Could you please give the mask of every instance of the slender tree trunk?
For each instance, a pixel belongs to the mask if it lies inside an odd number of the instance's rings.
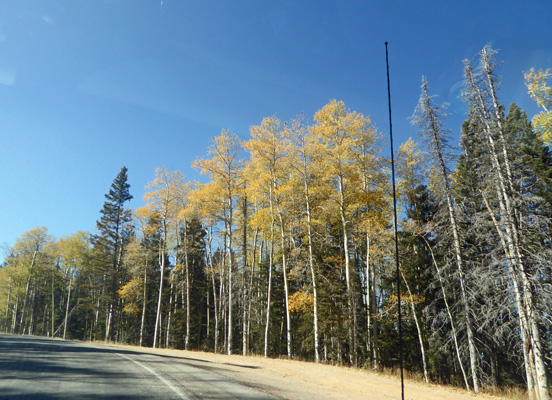
[[[66,339],[66,334],[68,321],[69,307],[71,297],[72,281],[73,276],[71,272],[69,283],[69,285],[67,299],[66,310],[65,315],[64,322],[63,339]]]
[[[55,306],[54,287],[54,276],[52,272],[51,283],[51,321],[52,337],[54,337],[54,333],[55,313]]]
[[[285,308],[286,318],[286,328],[287,348],[287,352],[288,358],[292,358],[291,337],[291,320],[289,308],[289,285],[287,275],[287,263],[286,250],[285,241],[286,243],[285,234],[285,229],[282,216],[280,210],[278,210],[278,215],[280,224],[281,238],[282,263],[282,267],[284,283]]]
[[[93,333],[93,340],[96,340],[96,336],[97,332],[99,318],[100,304],[100,297],[99,294],[96,300],[96,306],[94,314],[94,322],[92,331]]]
[[[459,232],[453,201],[452,191],[450,185],[448,171],[444,159],[444,152],[442,146],[442,140],[441,132],[437,115],[433,107],[431,106],[427,89],[427,83],[424,78],[422,89],[423,90],[422,104],[429,128],[429,133],[431,140],[433,149],[436,155],[436,160],[439,167],[439,171],[444,188],[449,220],[453,236],[453,243],[459,280],[461,295],[461,299],[464,311],[466,322],[466,329],[471,370],[474,392],[479,394],[479,383],[477,365],[477,353],[475,345],[471,315],[471,311],[468,300],[465,279]]]
[[[307,217],[308,248],[309,254],[309,266],[311,275],[313,290],[313,328],[314,344],[315,362],[319,363],[320,359],[319,352],[319,343],[318,320],[318,304],[317,281],[314,263],[312,230],[312,222],[310,208],[310,200],[307,186],[305,190]]]
[[[366,237],[366,303],[367,325],[367,339],[368,353],[371,354],[373,362],[373,368],[375,371],[378,367],[377,321],[375,317],[376,312],[375,281],[375,275],[374,266],[371,260],[371,245],[370,234],[367,230]]]
[[[35,304],[36,291],[36,287],[33,286],[31,289],[31,301],[30,318],[27,325],[27,322],[26,325],[26,330],[29,335],[32,335],[34,331],[34,325],[36,309]]]
[[[515,271],[512,267],[510,270],[510,276],[513,284],[517,310],[519,315],[520,334],[521,338],[528,393],[530,399],[535,399],[535,391],[536,372],[533,357],[530,351],[530,347],[528,344],[530,340],[527,325],[527,318],[524,306],[523,305],[522,294],[519,288],[518,276],[516,275]],[[500,239],[501,244],[506,257],[510,261],[513,257],[509,253],[511,249],[509,247],[506,243],[506,239],[504,234],[500,227],[498,222],[491,208],[485,193],[482,192],[481,194],[491,219]]]
[[[252,308],[253,289],[253,285],[255,272],[255,266],[257,262],[257,256],[256,258],[257,251],[258,233],[259,229],[256,227],[253,240],[253,249],[251,265],[249,284],[248,290],[249,296],[248,295],[247,314],[247,324],[246,329],[247,331],[246,336],[247,344],[246,346],[249,351],[250,347],[250,336]]]
[[[511,197],[514,193],[514,189],[508,153],[505,140],[501,114],[496,94],[494,72],[494,67],[491,63],[491,56],[486,46],[481,53],[484,74],[491,96],[496,124],[498,128],[498,135],[502,145],[503,167],[500,162],[492,128],[490,124],[493,118],[487,108],[480,89],[475,82],[471,65],[466,61],[465,76],[480,118],[484,126],[484,131],[489,147],[489,151],[495,176],[494,180],[498,196],[498,200],[505,231],[505,240],[508,246],[509,262],[514,272],[521,282],[522,308],[525,308],[525,313],[520,313],[520,325],[524,325],[527,331],[528,349],[533,352],[532,360],[526,359],[526,370],[530,370],[534,367],[536,375],[536,383],[539,400],[550,400],[549,388],[540,339],[540,335],[534,314],[536,310],[526,270],[521,253],[519,240],[520,236]],[[532,391],[530,380],[528,378],[528,393]],[[503,173],[504,169],[506,173],[506,179]],[[513,276],[514,280],[518,279]]]
[[[401,270],[401,275],[405,283],[410,299],[411,310],[416,327],[421,351],[422,364],[423,366],[424,379],[426,383],[429,383],[429,379],[427,369],[427,364],[425,351],[425,347],[423,337],[423,333],[417,315],[416,309],[414,303],[414,298],[410,289],[408,282],[405,277],[403,272]]]
[[[4,324],[4,328],[5,332],[9,332],[9,314],[10,304],[12,289],[12,279],[10,275],[9,277],[9,283],[7,300],[6,307],[5,319]]]
[[[154,333],[153,348],[157,348],[158,334],[160,329],[161,321],[161,313],[162,297],[164,276],[165,260],[165,249],[166,245],[165,242],[166,238],[164,238],[161,245],[160,264],[160,280],[158,302],[156,316],[156,320]]]
[[[19,302],[19,298],[20,297],[16,296],[12,318],[11,332],[12,334],[16,332],[16,327]]]
[[[515,219],[515,210],[510,206],[508,209],[507,220],[512,227],[515,248],[521,275],[523,291],[525,302],[531,338],[533,343],[533,348],[534,360],[537,377],[537,387],[539,394],[540,400],[550,400],[550,394],[545,363],[543,353],[543,349],[540,338],[540,334],[535,316],[536,308],[534,304],[532,289],[527,276],[520,250],[518,224]],[[483,48],[481,55],[486,78],[493,104],[493,108],[498,128],[498,132],[502,147],[503,163],[505,168],[509,191],[509,193],[514,193],[514,188],[509,156],[504,135],[504,128],[497,95],[494,74],[494,67],[492,64],[492,54],[487,46]],[[510,203],[505,195],[506,205]]]
[[[170,280],[171,286],[170,284],[169,303],[169,313],[168,311],[166,330],[165,335],[166,333],[165,346],[167,348],[169,348],[170,342],[170,333],[172,318],[174,294],[174,270],[171,274]]]
[[[242,234],[242,252],[243,262],[242,285],[242,305],[243,309],[242,312],[242,353],[244,356],[248,354],[247,325],[247,307],[249,294],[247,284],[248,281],[246,276],[248,263],[247,238],[248,214],[247,196],[245,194],[242,203],[243,230]]]
[[[215,278],[215,272],[212,255],[212,241],[213,237],[212,232],[212,226],[207,229],[208,240],[207,241],[207,260],[211,274],[212,287],[213,297],[214,317],[215,321],[214,332],[214,352],[217,353],[218,351],[218,341],[219,319],[219,315],[217,299],[217,292]]]
[[[140,329],[140,340],[139,344],[141,348],[143,346],[144,332],[145,322],[147,299],[147,286],[148,282],[147,277],[147,255],[146,258],[146,263],[144,271],[144,283],[143,298],[143,302]]]
[[[348,311],[349,311],[348,321],[349,341],[349,361],[352,366],[356,366],[357,364],[356,328],[356,308],[354,302],[350,273],[350,265],[349,244],[347,224],[345,213],[344,186],[343,178],[340,175],[339,180],[339,197],[340,195],[339,204],[340,216],[342,224],[343,240],[345,264],[345,269],[347,292]]]
[[[34,251],[31,261],[31,263],[29,271],[29,276],[27,280],[25,294],[24,300],[20,318],[20,330],[22,326],[23,328],[23,323],[27,307],[27,302],[28,298],[29,288],[32,276],[34,266],[36,261],[36,257],[38,253],[37,251]]]
[[[185,271],[186,293],[186,325],[185,346],[185,350],[188,350],[189,346],[190,334],[190,284],[189,261],[189,251],[188,246],[187,225],[184,230],[184,249]]]
[[[226,251],[228,255],[228,332],[227,330],[228,339],[227,354],[232,355],[233,328],[233,290],[232,286],[233,270],[232,242],[232,226],[231,222],[232,218],[232,210],[230,209],[230,221],[228,225],[228,236],[227,249]],[[230,203],[230,208],[233,206]]]
[[[227,340],[227,321],[226,317],[227,310],[226,303],[228,299],[225,295],[226,289],[225,282],[226,284],[226,254],[224,251],[220,266],[220,270],[221,272],[219,282],[219,303],[220,321],[223,322],[222,330],[223,336],[222,334],[223,341],[222,350],[226,352]],[[224,239],[226,244],[226,236]]]
[[[432,258],[433,264],[436,270],[441,289],[446,310],[450,320],[453,339],[455,349],[458,363],[460,367],[464,381],[467,392],[470,388],[467,375],[464,368],[461,357],[460,348],[458,342],[458,336],[452,313],[447,300],[447,296],[445,290],[444,281],[442,277],[441,272],[435,259],[434,254],[428,241],[422,236],[422,238],[425,242],[430,252]]]
[[[272,274],[274,254],[274,227],[275,223],[273,206],[272,201],[272,191],[270,194],[271,224],[270,230],[271,234],[270,244],[268,272],[268,281],[267,300],[266,321],[265,326],[264,349],[264,357],[268,356],[269,330],[270,318],[271,302],[272,280]]]

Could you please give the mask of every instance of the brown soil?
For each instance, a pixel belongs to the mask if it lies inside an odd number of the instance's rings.
[[[260,357],[230,356],[218,354],[177,350],[142,348],[134,346],[118,346],[128,350],[153,354],[160,354],[182,360],[189,364],[204,368],[211,368],[221,374],[284,399],[297,400],[309,399],[324,400],[373,400],[401,399],[400,379],[392,376],[387,376],[373,372],[342,367],[278,359],[269,359]],[[405,400],[435,400],[448,399],[452,400],[499,399],[499,397],[484,395],[475,395],[459,389],[417,382],[406,379],[405,384]]]

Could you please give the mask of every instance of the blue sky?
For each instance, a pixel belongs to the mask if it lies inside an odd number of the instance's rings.
[[[458,99],[461,88],[463,58],[471,58],[487,43],[500,51],[501,99],[507,105],[514,101],[532,116],[538,111],[525,91],[522,72],[531,68],[552,68],[552,1],[275,1],[93,0],[30,1],[4,0],[0,6],[0,179],[3,189],[0,198],[0,243],[12,245],[20,234],[37,226],[46,226],[56,238],[82,230],[93,231],[107,191],[122,166],[127,166],[134,208],[143,205],[144,186],[153,179],[158,166],[183,171],[189,179],[202,179],[190,166],[196,157],[205,155],[210,139],[227,128],[246,140],[251,125],[257,124],[266,116],[276,115],[284,121],[304,111],[308,118],[332,99],[343,100],[348,108],[370,116],[380,131],[388,135],[384,41],[389,42],[395,147],[417,133],[408,121],[417,103],[421,75],[427,75],[431,92],[439,96],[438,101],[450,104],[448,126],[456,136],[464,116],[464,106]]]

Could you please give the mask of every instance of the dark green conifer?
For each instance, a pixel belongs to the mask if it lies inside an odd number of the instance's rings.
[[[105,196],[106,200],[101,211],[101,216],[97,223],[98,234],[93,237],[94,248],[99,265],[104,272],[105,280],[105,297],[107,301],[105,338],[106,342],[113,340],[112,336],[118,313],[118,300],[117,291],[123,284],[121,280],[123,276],[121,269],[124,250],[133,234],[132,217],[131,210],[125,209],[125,203],[133,198],[129,191],[130,187],[128,183],[127,168],[123,167],[113,182],[109,191]]]

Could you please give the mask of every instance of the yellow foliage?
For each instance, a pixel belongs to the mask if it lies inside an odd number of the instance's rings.
[[[324,263],[331,267],[335,268],[336,269],[340,269],[344,266],[345,262],[344,258],[341,254],[337,254],[335,255],[331,255],[324,258]]]
[[[546,71],[540,70],[537,73],[532,67],[529,72],[524,74],[525,82],[531,97],[535,100],[539,107],[549,110],[552,105],[552,88],[546,83],[552,76],[551,70],[547,69]]]
[[[136,277],[131,279],[128,283],[122,286],[118,291],[119,296],[123,299],[127,299],[140,296],[142,291],[143,279]]]
[[[140,308],[134,303],[126,303],[123,308],[123,312],[133,315],[139,315],[140,313]]]
[[[536,131],[546,145],[551,146],[552,144],[552,110],[544,113],[544,111],[538,114],[533,117],[532,123]]]
[[[289,308],[290,312],[312,311],[314,302],[314,298],[312,293],[308,293],[304,290],[300,290],[292,294],[289,298]]]
[[[552,145],[552,86],[547,83],[552,78],[552,73],[550,69],[544,71],[540,69],[537,73],[532,67],[530,72],[524,74],[525,82],[529,93],[538,106],[542,108],[542,112],[534,116],[532,122],[536,132],[541,138],[545,144],[549,146]]]

